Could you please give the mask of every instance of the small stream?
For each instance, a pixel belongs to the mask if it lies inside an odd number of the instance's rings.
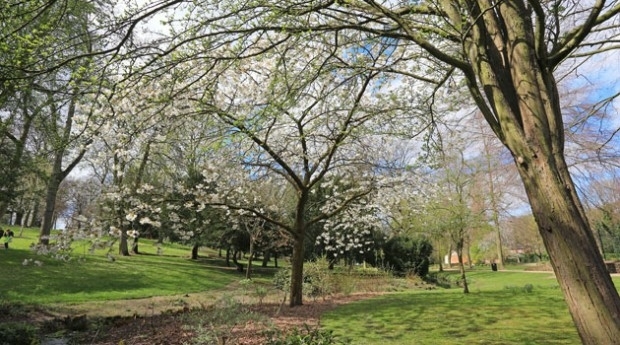
[[[40,345],[69,345],[69,339],[63,338],[43,338],[41,341]]]

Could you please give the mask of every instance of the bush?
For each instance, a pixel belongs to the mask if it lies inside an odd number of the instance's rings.
[[[263,286],[250,279],[244,279],[239,282],[240,287],[244,294],[250,297],[257,297],[259,305],[262,304],[263,300],[268,294],[268,290]]]
[[[226,341],[225,339],[230,340],[234,343],[234,328],[240,325],[244,325],[250,322],[266,324],[268,322],[263,315],[251,311],[231,297],[225,296],[217,301],[214,306],[201,310],[194,310],[183,323],[185,329],[193,332],[194,336],[190,343],[185,343],[185,345],[204,345],[219,344]]]
[[[0,345],[36,345],[40,343],[39,340],[38,330],[33,326],[29,324],[21,323],[2,323],[0,326]]]
[[[291,270],[289,269],[279,269],[274,276],[273,281],[275,288],[281,291],[286,292],[290,290]]]
[[[306,263],[304,270],[304,282],[303,289],[304,294],[315,299],[319,297],[324,299],[328,296],[335,292],[334,289],[335,286],[332,277],[332,273],[329,269],[329,262],[324,258],[320,258],[313,262]]]
[[[324,257],[314,262],[309,262],[304,265],[303,284],[303,293],[307,296],[315,299],[319,297],[324,298],[335,292],[335,282],[333,278],[333,274],[328,268],[328,262]],[[285,292],[290,289],[291,271],[290,269],[280,269],[274,276],[273,282],[277,289]]]
[[[431,243],[425,239],[413,239],[408,237],[398,236],[387,241],[383,247],[385,264],[393,269],[395,274],[402,275],[414,274],[423,277],[428,275],[430,263],[430,259],[433,249]]]
[[[277,332],[268,336],[266,345],[343,345],[350,344],[350,342],[339,340],[330,330],[321,330],[317,328],[313,329],[306,325],[305,324],[303,329],[294,329],[291,333],[285,334]]]
[[[390,278],[391,275],[389,271],[385,270],[375,267],[369,267],[363,268],[357,268],[353,273],[357,275],[361,278]]]
[[[451,288],[452,284],[455,284],[456,282],[452,280],[451,275],[445,272],[434,272],[427,275],[426,280],[428,282],[444,288]]]

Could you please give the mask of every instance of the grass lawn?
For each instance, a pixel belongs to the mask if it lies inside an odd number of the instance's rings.
[[[179,245],[163,245],[163,255],[157,255],[157,249],[153,241],[140,240],[140,251],[144,254],[125,257],[117,256],[114,262],[107,259],[103,250],[90,255],[85,244],[74,244],[73,259],[67,263],[44,256],[34,254],[29,248],[31,244],[37,242],[39,232],[35,229],[26,229],[21,237],[17,237],[20,229],[13,229],[16,236],[7,251],[0,247],[0,264],[2,275],[0,282],[0,300],[11,303],[18,302],[27,304],[76,303],[87,301],[101,301],[184,294],[220,289],[233,282],[240,280],[243,276],[231,268],[227,268],[214,252],[202,253],[199,261],[189,260],[190,249]],[[25,258],[44,262],[40,267],[33,264],[23,265]],[[117,252],[118,244],[115,244],[113,253]]]
[[[357,345],[382,344],[450,345],[473,344],[504,345],[537,345],[566,344],[577,345],[581,343],[556,280],[551,273],[473,271],[468,274],[471,294],[466,295],[458,288],[389,294],[374,299],[362,301],[340,307],[323,316],[321,323],[324,328],[333,330],[335,334]],[[615,285],[620,287],[620,279],[614,278]]]

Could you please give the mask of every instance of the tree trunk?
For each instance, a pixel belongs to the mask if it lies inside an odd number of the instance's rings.
[[[248,264],[246,274],[246,279],[251,279],[251,273],[252,265],[254,254],[254,240],[250,235],[249,253]]]
[[[82,148],[77,157],[74,158],[64,171],[62,165],[66,149],[71,139],[72,121],[75,111],[77,99],[77,95],[74,95],[71,99],[65,120],[62,137],[62,145],[54,150],[54,160],[51,174],[47,189],[45,210],[41,226],[40,237],[40,243],[44,245],[49,245],[49,237],[54,219],[54,212],[56,204],[56,198],[60,184],[81,160],[86,152],[86,148]],[[52,104],[52,113],[55,114],[58,110]]]
[[[271,252],[269,250],[265,250],[263,254],[262,267],[267,267],[270,260],[270,256]]]
[[[470,242],[469,240],[467,246],[467,251],[468,265],[470,269],[473,269],[473,261],[471,257]]]
[[[226,255],[225,260],[227,268],[228,267],[230,267],[230,247],[227,247],[226,251]]]
[[[139,254],[139,249],[138,244],[139,238],[137,235],[134,239],[132,247],[132,252],[137,255]]]
[[[577,198],[574,187],[562,158],[555,157],[560,163],[561,170],[557,164],[552,165],[543,157],[531,159],[530,166],[518,164],[537,224],[554,270],[583,344],[614,344],[620,339],[620,299],[605,265],[580,203]]]
[[[290,307],[299,306],[303,304],[303,274],[304,252],[304,237],[303,233],[300,237],[296,237],[293,246],[293,251],[291,259],[291,286],[289,304]]]
[[[236,249],[234,249],[232,254],[233,264],[238,265],[237,254],[240,252]]]
[[[303,304],[303,275],[304,253],[304,245],[306,234],[305,212],[307,203],[309,199],[308,190],[304,190],[300,192],[296,207],[295,218],[293,250],[291,260],[291,287],[289,303],[290,307],[299,306]]]
[[[468,294],[469,292],[468,285],[466,277],[465,267],[463,257],[463,251],[464,243],[463,239],[460,239],[456,245],[457,258],[458,258],[460,272],[461,274],[461,280],[463,287],[463,293]]]
[[[484,10],[490,2],[480,2],[473,9],[472,15],[481,17],[468,29],[469,35],[463,46],[471,64],[465,70],[470,92],[494,132],[512,154],[529,199],[531,208],[560,286],[583,344],[587,345],[616,344],[620,338],[620,297],[605,266],[574,185],[564,158],[565,134],[557,83],[553,74],[561,59],[550,59],[543,44],[535,38],[540,38],[531,21],[532,12],[523,1],[499,1],[493,11]],[[454,15],[455,20],[460,21],[462,17]]]
[[[125,229],[121,225],[121,233],[119,245],[119,255],[125,256],[129,256],[130,254],[128,246],[128,236]]]
[[[39,240],[41,245],[48,246],[54,219],[54,214],[56,202],[56,199],[60,183],[58,173],[53,172],[47,187],[45,202],[45,206],[40,232]]]
[[[191,255],[191,259],[193,260],[197,260],[198,258],[198,256],[199,244],[195,243],[192,248]]]
[[[440,241],[438,241],[437,244],[437,251],[439,258],[438,257],[438,261],[439,269],[438,267],[439,272],[443,272],[443,263],[444,257],[443,259],[440,243]]]

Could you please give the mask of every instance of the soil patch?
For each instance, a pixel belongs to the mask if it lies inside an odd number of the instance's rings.
[[[196,335],[196,331],[187,327],[189,319],[198,312],[208,312],[208,306],[198,307],[203,309],[190,308],[186,306],[182,309],[174,311],[168,311],[148,316],[139,315],[129,316],[118,316],[95,319],[89,317],[89,326],[87,331],[74,332],[68,337],[72,338],[71,344],[112,345],[172,345],[191,344]],[[237,325],[233,327],[225,344],[261,345],[265,342],[265,331],[276,329],[283,333],[308,326],[314,329],[320,325],[320,318],[322,314],[339,306],[350,302],[375,297],[381,293],[364,293],[344,296],[335,296],[325,300],[305,301],[304,305],[292,308],[277,302],[272,302],[259,304],[243,305],[247,310],[260,315],[263,322],[249,322]]]

